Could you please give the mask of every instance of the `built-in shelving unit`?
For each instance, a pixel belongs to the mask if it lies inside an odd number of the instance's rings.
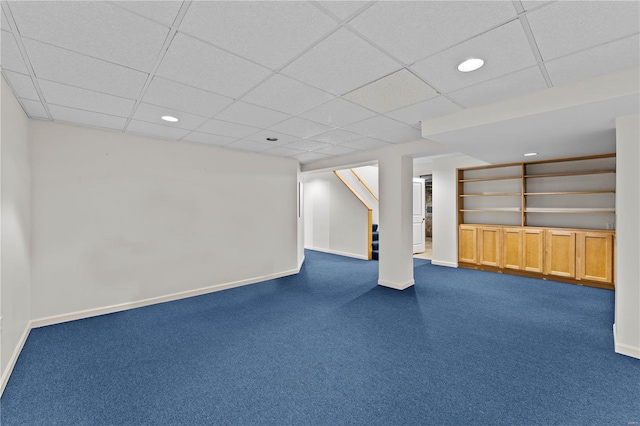
[[[458,170],[459,264],[463,266],[523,273],[613,289],[613,247],[615,236],[615,154],[598,155],[476,167]]]

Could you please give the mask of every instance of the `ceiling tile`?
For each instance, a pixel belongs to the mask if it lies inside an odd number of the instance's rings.
[[[134,120],[131,120],[126,130],[127,132],[162,138],[166,139],[177,140],[181,139],[189,133],[189,130],[182,129],[175,127],[166,126],[158,124]]]
[[[531,10],[542,6],[551,4],[554,0],[521,0],[522,5],[526,11]]]
[[[367,1],[323,1],[318,3],[328,10],[337,17],[341,20],[346,18],[357,11],[368,3]]]
[[[198,129],[198,131],[213,134],[238,138],[242,138],[257,132],[260,129],[219,120],[213,119],[207,122]]]
[[[347,147],[335,145],[328,147],[314,151],[314,152],[322,154],[326,154],[334,156],[340,155],[344,155],[356,152],[356,150]]]
[[[3,73],[10,84],[13,88],[17,96],[17,97],[34,100],[38,100],[40,99],[30,76],[5,70],[4,69]]]
[[[230,98],[226,97],[185,85],[181,83],[175,82],[156,76],[151,83],[148,88],[143,99],[144,102],[194,114],[203,116],[212,117],[234,101]]]
[[[286,145],[287,148],[291,148],[306,151],[312,151],[324,148],[331,146],[331,145],[326,143],[310,140],[300,140]]]
[[[635,67],[640,66],[640,35],[636,34],[634,36],[589,49],[545,63],[546,68],[554,85],[559,85],[612,72],[626,68]]]
[[[194,130],[200,126],[208,120],[208,118],[162,107],[144,103],[140,103],[133,116],[133,119],[163,125],[170,127],[174,127],[183,129]],[[160,118],[164,115],[174,116],[180,120],[178,122],[169,124]]]
[[[412,126],[420,126],[420,121],[445,115],[462,110],[463,109],[443,96],[440,96],[412,105],[389,112],[386,115],[390,117],[403,122]]]
[[[46,42],[50,44],[146,72],[150,71],[154,65],[161,48],[169,31],[167,27],[148,20],[106,2],[98,1],[39,1],[35,2],[15,1],[10,4],[18,28],[22,36]]]
[[[335,129],[315,136],[312,138],[315,140],[332,144],[339,144],[356,139],[361,138],[361,135],[339,129]]]
[[[349,31],[343,28],[331,35],[284,69],[282,72],[299,80],[337,95],[341,95],[398,70],[401,66],[386,55]]]
[[[50,105],[49,108],[53,119],[56,121],[102,128],[117,130],[122,130],[126,123],[126,119],[122,117],[117,117],[109,115],[86,111],[60,106]]]
[[[2,31],[1,38],[1,65],[4,70],[9,70],[25,74],[29,73],[12,33],[4,31]]]
[[[19,100],[25,110],[25,111],[30,118],[35,118],[48,119],[47,113],[41,102],[33,100],[27,99],[21,99]]]
[[[238,139],[233,137],[214,135],[200,132],[193,132],[183,138],[182,140],[193,142],[206,144],[220,146],[226,146]]]
[[[404,143],[418,140],[422,139],[421,130],[416,128],[402,125],[402,127],[387,130],[376,133],[375,136],[377,138],[388,142],[397,144],[400,143]]]
[[[274,148],[270,145],[244,139],[242,140],[238,140],[227,146],[229,148],[246,151],[258,152],[262,152],[272,148]]]
[[[1,19],[0,28],[1,30],[10,32],[12,31],[8,21],[5,15],[4,10],[1,10]]]
[[[277,111],[257,106],[239,101],[232,105],[216,116],[217,119],[263,128],[271,126],[292,116],[278,111]]]
[[[373,112],[341,98],[336,98],[332,100],[300,114],[301,117],[333,127],[340,127],[377,115]]]
[[[640,2],[634,1],[582,1],[578,2],[568,1],[559,1],[527,14],[528,20],[542,57],[546,61],[587,48],[608,42],[640,31]]]
[[[291,114],[297,114],[332,99],[332,95],[282,75],[276,74],[242,98],[248,102]]]
[[[348,24],[390,53],[409,64],[445,49],[516,17],[516,12],[510,1],[502,1],[382,1],[369,8]]]
[[[205,43],[182,34],[178,33],[173,40],[157,72],[158,75],[177,81],[230,97],[235,98],[239,96],[268,76],[271,72],[267,69],[245,60]]]
[[[341,145],[342,146],[359,150],[366,150],[379,148],[391,145],[387,142],[372,138],[365,137],[367,138],[358,139],[358,140],[348,142]]]
[[[29,58],[33,66],[37,78],[45,79],[113,95],[133,99],[137,98],[147,78],[147,74],[124,67],[28,39],[23,39]]]
[[[246,137],[245,139],[268,144],[270,145],[277,146],[283,145],[299,140],[299,138],[291,135],[288,135],[273,131],[274,130],[263,130]],[[266,138],[276,138],[276,141],[267,141]]]
[[[360,134],[363,136],[373,136],[379,133],[390,130],[402,128],[407,126],[399,122],[383,116],[377,115],[379,116],[373,117],[344,127],[341,129]]]
[[[308,2],[276,2],[269,1],[215,2],[197,1],[192,3],[180,27],[180,31],[210,42],[215,45],[274,69],[280,67],[303,51],[337,23]]]
[[[401,69],[401,70],[373,82],[369,84],[344,95],[344,97],[358,104],[378,112],[386,112],[424,100],[437,96],[438,94],[435,90],[407,69]]]
[[[295,155],[291,158],[294,158],[298,160],[301,164],[304,164],[323,159],[331,157],[329,155],[317,153],[315,152],[303,152],[305,153]]]
[[[450,93],[450,97],[462,105],[468,108],[472,108],[508,98],[523,95],[534,91],[547,89],[547,85],[537,65],[536,66],[468,87],[455,92]]]
[[[422,76],[441,92],[446,93],[537,64],[519,20],[516,20],[479,36],[413,65],[412,69]],[[478,57],[485,60],[485,65],[477,71],[464,73],[457,70],[457,64],[471,57]]]
[[[130,1],[117,1],[111,2],[114,4],[125,9],[142,16],[169,27],[171,27],[179,11],[183,1],[173,1],[169,0],[161,1]]]
[[[329,130],[332,128],[330,127],[298,117],[294,117],[273,126],[268,130],[275,130],[275,131],[303,138],[307,138]]]
[[[58,83],[45,80],[39,80],[39,84],[45,99],[48,104],[55,104],[68,107],[96,112],[123,117],[128,117],[136,101],[123,98]]]
[[[304,153],[305,151],[293,149],[292,148],[280,147],[276,147],[263,152],[264,154],[278,156],[283,157],[287,157],[296,155]]]

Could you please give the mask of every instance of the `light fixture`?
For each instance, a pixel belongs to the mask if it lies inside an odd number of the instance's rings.
[[[470,58],[460,63],[457,68],[459,72],[471,72],[476,70],[480,68],[484,65],[484,60],[479,58]]]
[[[179,120],[179,119],[173,116],[165,115],[166,116],[162,116],[161,119],[168,122],[178,122]]]
[[[273,137],[269,137],[265,139],[268,141],[269,141],[273,142],[278,140],[278,139]]]
[[[524,155],[525,157],[530,156],[535,156],[539,154],[536,152],[528,152],[530,153],[525,153]]]

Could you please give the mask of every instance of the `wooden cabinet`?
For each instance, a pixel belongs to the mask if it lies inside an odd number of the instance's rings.
[[[523,254],[522,269],[526,271],[541,273],[543,272],[544,258],[544,231],[541,229],[528,229],[526,228],[522,231],[523,235],[523,246],[522,250]]]
[[[543,272],[544,246],[544,231],[540,229],[514,228],[503,228],[503,258],[502,267],[507,269],[518,270],[541,273]]]
[[[501,267],[501,245],[502,229],[498,227],[480,227],[478,230],[478,245],[477,256],[479,264],[488,266]]]
[[[575,231],[570,231],[553,229],[547,230],[545,235],[546,246],[544,268],[545,275],[552,275],[571,278],[575,277],[575,261],[576,257],[575,244]]]
[[[472,226],[460,225],[459,230],[459,237],[458,235],[459,242],[458,246],[459,252],[459,262],[475,264],[477,263],[477,226]]]
[[[523,230],[520,228],[503,228],[503,262],[502,266],[507,269],[519,270],[522,269],[523,261]]]
[[[576,278],[580,280],[586,279],[587,280],[609,283],[613,282],[613,235],[610,233],[594,232],[576,232]]]

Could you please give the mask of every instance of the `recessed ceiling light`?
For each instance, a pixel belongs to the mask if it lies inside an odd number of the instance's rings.
[[[177,122],[180,120],[177,118],[172,116],[166,115],[164,116],[162,116],[161,119],[168,122]]]
[[[269,137],[265,139],[268,141],[275,141],[279,140],[277,138]]]
[[[525,153],[524,156],[535,156],[539,154],[535,152],[531,152],[529,153]]]
[[[458,65],[457,69],[461,72],[471,72],[476,70],[480,68],[484,65],[484,60],[479,58],[471,58],[464,61]]]

